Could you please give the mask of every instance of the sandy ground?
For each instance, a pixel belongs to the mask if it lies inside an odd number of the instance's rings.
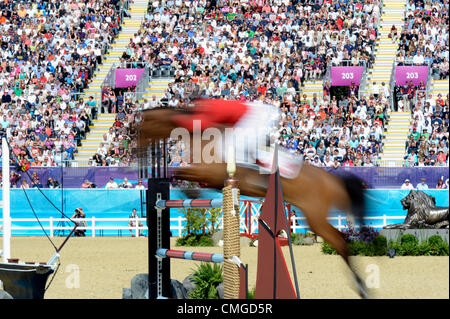
[[[105,298],[120,299],[122,295],[122,288],[129,288],[131,279],[135,274],[147,272],[147,238],[119,237],[115,238],[105,237],[95,238],[71,238],[61,253],[61,265],[45,296],[48,299],[101,299]],[[361,276],[372,286],[378,284],[378,288],[370,289],[371,297],[388,299],[393,298],[449,298],[449,257],[396,257],[392,259],[385,257],[354,257]],[[340,257],[321,254],[319,243],[312,246],[293,246],[301,298],[328,299],[359,298],[353,289],[353,282],[345,265]],[[12,257],[18,258],[22,261],[47,261],[54,251],[47,239],[40,237],[14,237],[12,241]],[[249,265],[249,289],[254,288],[256,280],[257,248],[251,247],[241,247],[241,260]],[[196,262],[173,259],[171,265],[172,278],[182,281],[196,266]],[[197,251],[222,253],[222,247],[198,247]],[[287,247],[283,248],[289,268],[290,261]],[[172,248],[177,249],[193,250],[192,248],[176,247],[173,239]],[[61,243],[64,238],[54,238],[55,244]]]

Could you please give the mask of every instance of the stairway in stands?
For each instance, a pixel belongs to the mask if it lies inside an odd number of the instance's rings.
[[[143,95],[141,103],[143,100],[151,101],[153,97],[154,95],[158,101],[162,98],[169,84],[173,82],[173,78],[169,77],[162,77],[160,78],[152,78],[150,83],[146,90],[146,91]]]
[[[375,60],[371,69],[368,69],[367,84],[363,92],[364,96],[369,97],[373,92],[373,81],[380,87],[382,82],[389,87],[393,64],[397,55],[399,43],[399,38],[395,41],[388,37],[392,26],[395,25],[399,35],[403,27],[405,14],[406,0],[384,0],[383,9],[380,24],[379,32],[375,48]],[[385,127],[386,133],[383,142],[383,153],[380,154],[381,165],[392,166],[399,166],[403,164],[405,153],[405,144],[409,130],[411,115],[409,112],[392,112],[388,111],[389,121]]]
[[[384,5],[380,23],[379,33],[375,47],[375,60],[372,68],[368,70],[367,84],[364,94],[367,98],[373,91],[373,82],[376,82],[380,87],[382,82],[389,86],[393,63],[397,55],[397,51],[399,46],[399,40],[393,42],[388,36],[390,32],[392,25],[396,26],[399,36],[403,27],[405,11],[406,0],[384,0]]]
[[[304,81],[304,87],[300,88],[302,98],[305,93],[307,96],[307,100],[311,100],[314,96],[314,94],[317,94],[318,99],[322,101],[323,95],[323,85],[324,83],[322,79],[318,80]]]
[[[89,87],[84,91],[83,98],[86,102],[89,96],[94,96],[98,106],[101,92],[101,88],[106,76],[112,67],[114,63],[118,63],[126,48],[130,42],[130,40],[139,29],[147,11],[149,0],[135,0],[130,5],[129,13],[132,17],[124,17],[121,31],[107,54],[103,56],[103,63],[99,67],[89,84]],[[102,137],[112,125],[115,118],[115,114],[99,113],[97,120],[93,121],[94,125],[90,127],[91,132],[87,134],[86,139],[82,141],[82,146],[78,148],[78,153],[74,154],[79,166],[87,166],[91,157],[95,154]]]
[[[380,166],[401,166],[404,161],[405,154],[406,150],[406,141],[408,136],[410,125],[411,118],[411,114],[408,110],[408,112],[392,112],[390,115],[390,119],[388,124],[386,127],[387,131],[385,137],[383,141],[383,152],[380,157],[381,162],[382,162]]]
[[[434,97],[432,98],[436,100],[438,98],[438,94],[441,94],[442,99],[446,99],[447,94],[449,94],[449,80],[448,78],[444,80],[432,80],[431,82],[430,91]]]

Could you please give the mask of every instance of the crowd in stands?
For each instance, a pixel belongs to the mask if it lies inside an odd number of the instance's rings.
[[[10,176],[10,186],[13,188],[45,188],[56,189],[65,187],[56,179],[57,178],[49,177],[45,183],[43,180],[35,170],[32,174],[21,172],[11,171]],[[142,180],[131,183],[126,176],[125,178],[119,182],[116,182],[112,176],[105,185],[98,185],[86,178],[80,186],[80,188],[85,189],[95,188],[118,189],[140,189],[142,190],[146,188]],[[0,183],[2,180],[2,173],[0,170]]]
[[[412,81],[406,83],[402,86],[398,86],[397,89],[401,97],[402,97],[400,101],[398,101],[398,109],[401,111],[410,111],[414,108],[416,100],[422,98],[426,93],[426,85],[422,80],[419,85],[415,85]]]
[[[345,60],[350,61],[353,65],[370,64],[374,59],[373,50],[377,33],[377,25],[380,14],[380,6],[378,1],[314,1],[217,1],[216,7],[205,1],[191,2],[190,6],[185,5],[180,1],[166,1],[166,6],[158,5],[154,2],[147,16],[146,28],[133,39],[131,46],[135,48],[131,55],[131,60],[140,58],[157,65],[170,66],[176,70],[176,81],[166,97],[168,102],[182,106],[192,97],[200,96],[251,100],[280,98],[285,96],[292,101],[303,85],[305,80],[321,79],[330,64],[339,65]]]
[[[428,65],[431,69],[432,78],[436,80],[449,78],[449,34],[448,30],[449,16],[449,0],[409,0],[406,5],[405,23],[399,37],[400,42],[397,62],[401,65]],[[415,85],[411,82],[399,88],[403,99],[400,104],[404,111],[412,111],[411,128],[406,146],[405,166],[448,166],[448,149],[449,145],[448,122],[449,97],[439,94],[437,99],[432,98],[432,94],[426,95],[426,85],[422,81],[419,85]],[[395,25],[391,31],[394,39],[396,31]]]
[[[27,163],[31,166],[54,166],[56,162],[73,159],[73,155],[85,134],[89,131],[89,126],[96,113],[95,102],[91,99],[84,101],[78,98],[78,94],[86,87],[98,64],[102,62],[102,55],[106,52],[121,28],[124,0],[117,0],[47,1],[0,1],[0,8],[0,135],[9,137],[11,147],[16,159],[22,164]]]
[[[411,130],[406,145],[406,161],[405,166],[417,166],[421,167],[426,166],[449,166],[449,160],[448,156],[449,152],[449,96],[442,97],[440,93],[435,101],[430,93],[428,97],[424,97],[418,99],[412,110]]]
[[[124,167],[136,164],[136,155],[131,151],[137,147],[137,125],[141,119],[141,114],[138,112],[139,108],[139,104],[129,97],[124,99],[117,99],[113,102],[109,102],[109,105],[115,104],[109,107],[117,109],[117,114],[112,127],[103,136],[103,138],[96,152],[90,162],[90,166],[119,166]],[[111,89],[110,94],[115,96],[114,91]]]
[[[109,89],[104,90],[105,104],[98,106],[92,98],[85,101],[76,97],[84,89],[121,27],[124,0],[40,1],[1,1],[0,6],[0,136],[8,134],[14,155],[21,162],[27,162],[32,166],[53,166],[59,161],[72,159],[98,110],[117,113],[116,120],[92,158],[91,166],[128,166],[136,163],[131,150],[136,147],[137,125],[141,119],[138,110],[163,105],[170,107],[188,107],[192,99],[200,96],[261,102],[274,105],[281,110],[282,120],[278,142],[292,152],[304,155],[312,164],[320,166],[376,166],[377,154],[383,150],[381,142],[389,106],[389,90],[384,83],[367,98],[357,98],[357,87],[350,87],[348,95],[338,99],[331,97],[329,86],[325,86],[323,96],[307,96],[300,92],[306,80],[322,79],[329,65],[370,65],[375,60],[373,54],[381,11],[382,0],[212,0],[186,0],[151,1],[141,28],[132,38],[121,59],[123,66],[141,67],[146,63],[157,68],[174,70],[175,78],[161,101],[153,99],[142,104],[134,100],[132,92]],[[407,5],[405,25],[400,34],[399,63],[431,64],[439,79],[448,76],[448,0],[432,1],[411,0]],[[417,103],[412,103],[411,96],[424,88],[408,85],[402,88],[404,102],[413,114],[413,125],[420,134],[414,136],[417,153],[409,140],[407,147],[417,158],[415,165],[420,165],[421,154],[426,154],[443,143],[447,147],[444,162],[448,164],[448,96],[435,101],[418,95]],[[176,140],[170,147],[170,166],[187,165],[183,156],[183,146]],[[436,155],[432,165],[439,163],[443,156]],[[428,151],[419,150],[421,144],[428,145]],[[435,130],[436,119],[441,121]]]
[[[279,139],[280,144],[295,153],[304,156],[307,162],[317,166],[337,167],[342,166],[375,166],[378,153],[382,152],[382,146],[381,142],[384,132],[383,128],[386,120],[386,115],[389,105],[388,101],[380,94],[377,99],[373,95],[368,99],[362,97],[358,100],[355,96],[343,97],[338,102],[334,95],[330,102],[326,99],[319,101],[313,99],[311,104],[307,101],[296,106],[283,101],[280,105],[283,121]]]
[[[248,101],[259,101],[277,106],[283,114],[283,129],[280,133],[279,143],[297,153],[306,155],[312,162],[317,156],[321,165],[328,165],[336,159],[338,165],[373,165],[377,153],[381,151],[381,137],[387,109],[386,98],[382,95],[360,100],[356,98],[357,90],[351,90],[352,94],[339,100],[314,96],[307,96],[300,93],[305,80],[322,79],[329,65],[341,65],[344,61],[349,65],[370,65],[374,59],[373,50],[378,31],[377,27],[381,12],[381,1],[376,0],[344,1],[293,1],[285,0],[263,1],[188,1],[170,0],[152,2],[142,27],[133,37],[121,60],[125,67],[142,67],[147,61],[151,66],[175,70],[175,78],[160,101],[153,99],[144,103],[144,109],[162,105],[170,107],[188,107],[192,99],[200,96]],[[187,165],[180,143],[176,142],[169,147],[171,166]],[[93,165],[101,165],[109,162],[103,149],[101,156],[97,153],[94,157]],[[311,143],[317,149],[315,154],[306,151]],[[322,151],[323,146],[328,150],[329,156]]]
[[[400,46],[397,60],[402,65],[429,65],[432,69],[433,75],[435,79],[444,79],[449,77],[449,34],[448,30],[449,18],[449,0],[409,0],[406,5],[405,24],[399,36],[400,40]]]

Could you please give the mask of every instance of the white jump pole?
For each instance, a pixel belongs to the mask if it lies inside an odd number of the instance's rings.
[[[3,212],[3,225],[2,229],[3,237],[3,249],[2,253],[3,261],[6,263],[11,256],[10,244],[11,238],[11,229],[10,206],[10,161],[9,150],[7,142],[5,138],[2,138],[2,190],[3,196],[2,200]]]

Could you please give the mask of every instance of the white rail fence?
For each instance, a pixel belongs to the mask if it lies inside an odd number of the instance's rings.
[[[81,219],[72,219],[77,222],[82,221],[86,222],[87,227],[78,227],[79,230],[91,230],[91,237],[95,237],[102,234],[104,230],[117,231],[132,231],[135,236],[139,237],[144,230],[148,230],[145,218],[97,218],[96,217]],[[56,232],[61,230],[68,231],[73,229],[73,225],[63,225],[60,223],[69,223],[67,219],[50,217],[40,219],[42,226],[50,237],[54,237]],[[16,230],[28,231],[33,230],[40,230],[42,229],[33,218],[17,218],[11,220],[13,226],[11,227],[12,233]],[[368,221],[381,221],[377,224],[368,224],[373,228],[381,228],[389,224],[387,220],[395,220],[404,219],[406,215],[400,216],[393,216],[381,215],[383,216],[367,217],[363,218]],[[171,223],[170,229],[174,235],[179,237],[183,235],[185,218],[179,217],[170,219]],[[298,222],[305,223],[305,217],[292,217],[291,222],[291,228],[294,233],[304,230],[309,229],[309,225],[298,225]],[[328,217],[328,221],[337,221],[337,225],[333,226],[339,230],[347,227],[346,223],[347,215],[339,215],[335,217]],[[27,225],[23,226],[18,226],[17,224],[25,222],[34,222],[36,226]],[[117,223],[109,226],[101,224],[107,222]],[[0,231],[1,233],[3,221],[1,218]]]

